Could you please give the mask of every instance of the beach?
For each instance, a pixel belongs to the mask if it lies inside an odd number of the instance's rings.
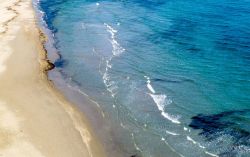
[[[82,114],[56,90],[51,82],[47,77],[46,71],[54,67],[47,60],[45,51],[42,44],[47,39],[39,30],[36,23],[35,14],[33,9],[31,0],[2,0],[0,4],[0,70],[0,156],[7,157],[83,157],[88,157],[105,156],[102,146],[94,135],[88,122]]]
[[[250,18],[249,3],[243,0],[233,2],[229,0],[213,1],[188,1],[184,0],[152,1],[127,1],[105,0],[92,1],[76,0],[0,0],[0,157],[100,157],[104,156],[119,157],[206,157],[229,156],[250,156],[250,130],[249,125],[250,117],[249,98],[250,88]]]

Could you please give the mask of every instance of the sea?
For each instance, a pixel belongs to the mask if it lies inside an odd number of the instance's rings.
[[[49,72],[49,78],[62,93],[79,108],[89,121],[96,135],[101,142],[109,156],[114,157],[250,157],[250,0],[244,0],[114,0],[34,0],[33,5],[36,10],[39,27],[46,33],[48,40],[45,46],[48,52],[49,59],[55,64],[55,68]]]

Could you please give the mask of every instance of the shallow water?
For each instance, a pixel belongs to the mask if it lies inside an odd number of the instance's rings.
[[[146,0],[142,1],[134,0],[40,0],[39,8],[44,14],[43,18],[45,26],[51,31],[53,39],[53,45],[60,56],[55,62],[56,70],[65,81],[69,88],[89,97],[98,104],[97,108],[103,112],[104,120],[97,120],[103,122],[105,127],[96,131],[104,138],[108,134],[107,139],[103,140],[109,152],[115,148],[121,156],[184,156],[250,156],[250,95],[250,3],[246,0],[241,0],[233,2],[228,0],[211,1],[157,0]],[[80,104],[84,108],[88,108],[85,103]]]

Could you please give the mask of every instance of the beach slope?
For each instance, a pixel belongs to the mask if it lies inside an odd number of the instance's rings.
[[[41,33],[36,26],[34,11],[31,0],[1,0],[0,3],[0,156],[9,157],[81,157],[87,157],[104,156],[101,144],[95,138],[85,118],[68,102],[64,98],[64,97],[53,88],[53,84],[47,79],[46,72],[46,68],[50,68],[46,58],[45,52],[41,43],[44,39]]]

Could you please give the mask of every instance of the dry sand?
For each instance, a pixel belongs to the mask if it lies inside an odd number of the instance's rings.
[[[46,56],[41,43],[41,34],[36,26],[34,11],[32,7],[31,0],[1,0],[0,3],[0,156],[7,157],[95,157],[104,156],[104,152],[102,146],[94,136],[86,120],[76,108],[72,105],[59,93],[54,89],[52,83],[48,80],[44,69],[48,67]]]

